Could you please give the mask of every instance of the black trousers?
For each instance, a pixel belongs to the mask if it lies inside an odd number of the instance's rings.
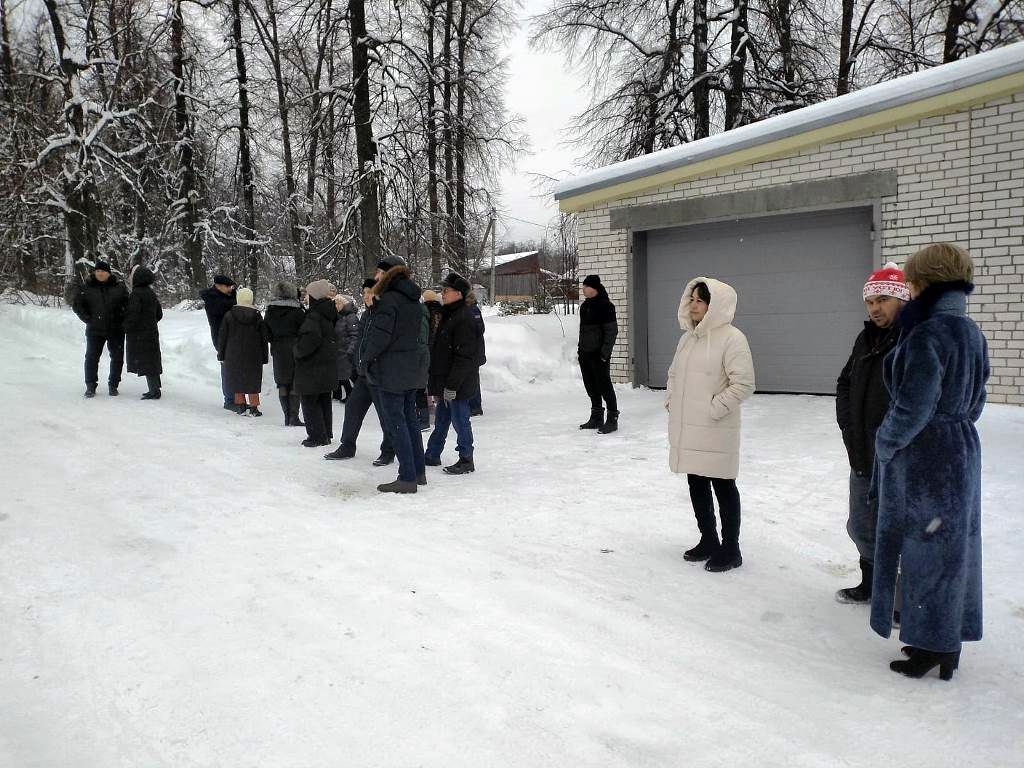
[[[308,438],[313,441],[321,443],[327,443],[332,439],[333,431],[333,414],[332,393],[329,391],[324,393],[309,395],[303,394],[300,399],[302,411]]]
[[[95,386],[98,382],[98,365],[104,346],[107,347],[110,363],[108,381],[110,385],[117,386],[121,379],[124,357],[125,338],[123,334],[99,335],[86,335],[87,342],[84,369],[86,386]]]
[[[149,392],[159,392],[161,389],[161,378],[159,374],[145,375]]]
[[[602,398],[609,411],[618,411],[616,395],[610,377],[610,363],[602,360],[599,353],[580,353],[578,357],[585,389],[591,401],[592,410],[599,410],[603,408]]]
[[[699,475],[687,474],[691,502],[701,535],[716,533],[716,521],[712,493],[717,497],[722,524],[722,544],[726,546],[738,546],[741,513],[740,498],[735,479],[711,478]]]
[[[372,405],[379,419],[383,437],[380,447],[381,454],[394,457],[395,453],[389,432],[384,423],[382,407],[380,403],[378,390],[369,384],[365,376],[356,376],[353,382],[353,388],[346,401],[340,445],[355,450],[357,441],[364,419]]]

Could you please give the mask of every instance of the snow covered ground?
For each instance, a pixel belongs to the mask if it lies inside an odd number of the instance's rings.
[[[714,576],[680,556],[696,539],[683,479],[669,473],[661,393],[620,388],[622,429],[609,437],[576,430],[589,409],[572,362],[574,317],[489,318],[484,417],[475,420],[478,471],[468,478],[429,473],[430,484],[414,497],[380,496],[374,485],[395,478],[395,469],[370,467],[379,435],[371,416],[354,461],[329,463],[298,445],[303,431],[283,428],[267,368],[265,419],[243,419],[221,410],[217,370],[203,313],[168,311],[162,324],[166,398],[141,403],[142,380],[126,377],[120,398],[81,399],[82,326],[68,310],[0,306],[0,402],[5,404],[0,459],[0,765],[4,768],[445,766],[789,766],[980,766],[999,768],[1024,765],[1024,601],[1021,584],[1024,409],[990,405],[983,422],[986,639],[967,646],[955,682],[908,680],[887,670],[899,647],[869,631],[866,608],[836,604],[832,592],[855,581],[856,551],[845,535],[845,459],[828,398],[755,396],[746,406],[742,470],[744,567]]]

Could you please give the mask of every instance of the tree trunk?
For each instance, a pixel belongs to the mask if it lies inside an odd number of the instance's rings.
[[[371,274],[381,257],[380,225],[376,168],[376,147],[373,136],[372,119],[369,91],[369,68],[364,0],[348,0],[352,54],[352,70],[354,98],[353,113],[355,124],[357,163],[359,171],[360,213],[360,231],[363,248],[363,262],[366,272]]]
[[[731,26],[730,61],[728,68],[730,76],[730,82],[725,95],[725,129],[730,130],[742,124],[743,114],[744,81],[748,42],[748,0],[733,0],[733,20]]]
[[[331,238],[337,229],[337,197],[336,164],[335,156],[336,150],[335,134],[336,130],[336,109],[335,98],[333,94],[328,97],[326,108],[327,112],[326,119],[327,130],[325,138],[324,157],[326,182],[325,197],[325,211]],[[328,47],[328,82],[333,85],[335,73],[334,46]]]
[[[694,108],[694,140],[710,136],[710,83],[708,79],[708,41],[707,0],[694,0],[693,45],[693,76],[694,84],[692,89]]]
[[[6,101],[13,104],[14,94],[14,63],[11,49],[6,4],[7,0],[0,0],[0,88]]]
[[[244,240],[243,253],[243,262],[248,285],[255,293],[258,282],[259,262],[255,226],[254,181],[250,147],[249,128],[249,114],[250,108],[247,84],[247,66],[242,42],[241,11],[240,0],[232,0],[232,40],[235,51],[236,75],[238,88],[239,136],[239,169],[243,209],[243,220],[242,235]]]
[[[794,53],[791,4],[789,0],[777,0],[776,7],[780,55],[782,60],[782,74],[784,97],[784,102],[780,111],[785,112],[793,111],[803,105],[797,103],[798,89],[796,81],[796,68]]]
[[[453,168],[452,91],[453,86],[451,52],[454,21],[454,0],[446,0],[442,56],[444,75],[444,81],[442,91],[442,107],[443,121],[442,140],[444,156],[444,188],[446,208],[446,244],[450,254],[456,238],[454,229],[455,209],[453,190]]]
[[[455,253],[455,261],[462,275],[468,276],[469,270],[467,246],[466,195],[466,140],[465,117],[466,95],[466,62],[468,41],[466,28],[467,2],[463,0],[461,4],[457,32],[457,49],[456,108],[454,132],[455,178],[455,219],[453,248]]]
[[[190,285],[194,293],[206,284],[206,272],[202,257],[203,236],[198,224],[198,195],[195,170],[194,139],[185,82],[184,24],[181,9],[182,0],[174,0],[171,17],[172,67],[175,97],[175,111],[176,147],[178,166],[178,181],[176,201],[172,208],[181,206],[183,216],[181,220],[182,249],[188,268]]]
[[[852,48],[853,20],[855,0],[842,0],[841,32],[836,95],[842,95],[850,92],[850,81],[853,64]]]
[[[428,210],[430,234],[431,278],[432,284],[437,285],[442,279],[441,271],[442,251],[439,223],[439,212],[437,167],[438,153],[436,110],[436,68],[434,39],[435,35],[438,0],[431,0],[428,7],[429,16],[427,30],[427,105],[426,146],[428,166]]]
[[[962,57],[963,49],[959,42],[961,28],[966,21],[969,7],[973,4],[973,0],[951,0],[949,7],[944,34],[944,40],[943,63],[949,63]]]

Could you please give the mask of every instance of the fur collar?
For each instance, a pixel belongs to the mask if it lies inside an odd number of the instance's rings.
[[[388,270],[377,282],[373,287],[372,291],[375,296],[380,296],[390,287],[392,283],[403,277],[411,279],[411,273],[408,267],[404,265],[396,265]]]
[[[930,318],[941,299],[948,294],[958,292],[968,296],[974,289],[974,284],[966,281],[950,281],[952,282],[937,283],[930,285],[916,298],[907,303],[900,313],[897,320],[904,334],[909,332],[920,323]]]

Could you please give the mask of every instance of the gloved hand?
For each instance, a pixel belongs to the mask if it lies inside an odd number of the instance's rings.
[[[443,391],[443,398],[445,402],[449,403],[456,399],[457,394],[455,390],[445,388]]]

